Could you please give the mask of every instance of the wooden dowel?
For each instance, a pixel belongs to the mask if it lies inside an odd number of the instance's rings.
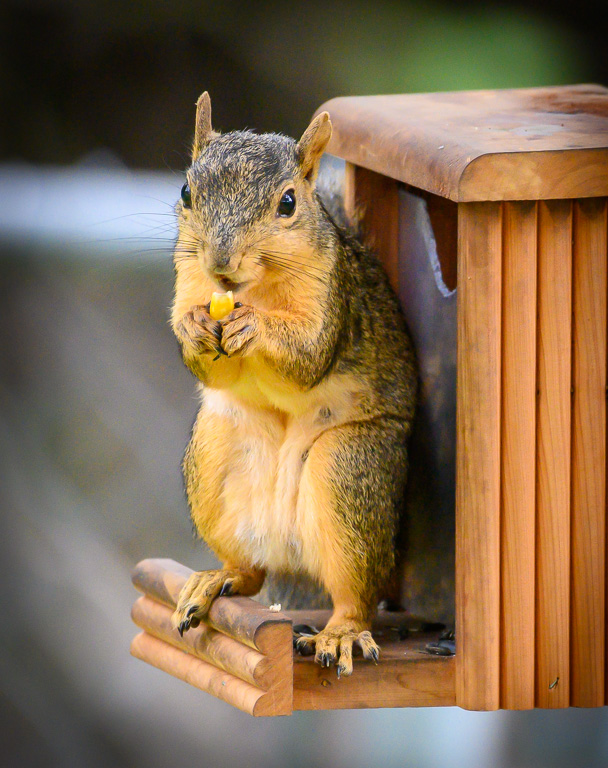
[[[553,708],[568,707],[570,698],[570,511],[571,401],[572,221],[572,205],[570,201],[540,201],[538,205],[538,393],[537,416],[537,546],[536,561],[537,583],[536,620],[536,706]]]
[[[602,706],[604,701],[605,649],[606,446],[606,339],[607,265],[606,198],[577,201],[574,206],[573,303],[573,362],[572,461],[571,564],[571,689],[570,702],[573,706],[588,707]]]
[[[140,598],[133,604],[131,616],[135,624],[149,634],[220,668],[247,682],[264,690],[268,690],[272,683],[269,660],[262,654],[211,628],[204,624],[195,629],[191,629],[181,637],[171,622],[172,610],[146,596]]]
[[[286,636],[291,637],[291,624],[289,618],[283,613],[270,611],[267,607],[249,598],[241,597],[217,598],[212,605],[206,622],[217,630],[267,655],[272,654],[275,644],[273,637],[279,631]],[[132,581],[138,590],[169,607],[174,609],[181,588],[192,571],[184,566],[169,559],[147,559],[137,564],[132,575]],[[282,630],[278,630],[280,624],[286,627]]]
[[[491,710],[499,707],[500,563],[500,472],[501,348],[501,302],[502,220],[500,203],[461,203],[458,212],[458,333],[457,416],[456,563],[456,631],[458,646],[456,658],[456,699],[459,706],[469,709]]]
[[[132,582],[137,589],[155,600],[164,604],[173,609],[175,608],[179,594],[186,581],[193,571],[185,566],[171,559],[163,558],[150,558],[138,562],[131,574]]]
[[[534,637],[535,586],[535,466],[536,436],[536,257],[537,225],[536,206],[534,202],[504,203],[503,236],[503,300],[502,383],[501,486],[502,502],[501,527],[501,707],[508,709],[529,709],[535,706]]]
[[[190,684],[203,690],[252,715],[261,714],[259,703],[265,695],[263,691],[206,662],[180,650],[142,631],[133,640],[131,646],[132,655]]]

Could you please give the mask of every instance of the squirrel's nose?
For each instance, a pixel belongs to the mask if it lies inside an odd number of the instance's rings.
[[[230,259],[226,259],[228,260],[215,261],[212,268],[213,272],[218,275],[224,275],[229,274],[235,271],[230,264]]]
[[[211,271],[217,275],[224,275],[234,271],[233,267],[231,265],[231,257],[233,254],[233,248],[227,247],[227,244],[221,243],[217,243],[212,246],[210,256],[211,254]]]
[[[234,249],[218,249],[214,249],[211,262],[211,270],[216,275],[228,275],[236,271],[240,262],[240,258],[235,253]]]

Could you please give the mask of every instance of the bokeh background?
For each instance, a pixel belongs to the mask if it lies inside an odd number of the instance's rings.
[[[0,9],[0,352],[0,556],[0,766],[116,766],[304,767],[527,768],[538,766],[593,768],[608,765],[608,716],[604,710],[471,713],[455,709],[387,710],[305,713],[274,721],[255,720],[128,656],[132,636],[130,567],[144,556],[168,556],[197,568],[213,562],[192,537],[178,465],[196,408],[193,381],[181,364],[167,322],[172,290],[171,243],[175,231],[171,207],[181,188],[193,128],[194,102],[203,89],[211,91],[215,124],[223,130],[248,127],[300,135],[318,105],[337,95],[495,88],[591,82],[608,84],[607,31],[599,3],[397,1],[223,2],[142,0],[4,0]]]

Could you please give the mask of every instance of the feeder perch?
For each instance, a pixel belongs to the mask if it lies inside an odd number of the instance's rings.
[[[212,605],[207,622],[180,637],[169,621],[181,588],[192,571],[169,559],[150,559],[139,562],[133,573],[133,583],[144,595],[134,602],[132,619],[143,631],[132,640],[131,654],[253,715],[262,716],[291,714],[293,710],[417,706],[442,706],[454,704],[454,657],[432,656],[425,648],[438,634],[424,632],[423,622],[402,612],[381,612],[374,627],[383,660],[377,665],[360,657],[355,659],[355,671],[351,677],[337,678],[335,670],[322,668],[310,657],[293,656],[293,625],[306,624],[322,629],[330,615],[330,611],[294,611],[285,613],[272,611],[248,597],[218,597]],[[398,631],[409,627],[411,636],[400,641]]]

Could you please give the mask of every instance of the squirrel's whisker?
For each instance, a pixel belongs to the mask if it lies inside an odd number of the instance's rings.
[[[310,262],[299,259],[297,257],[294,253],[290,252],[286,252],[273,250],[269,249],[259,249],[263,252],[274,257],[280,258],[281,257],[287,257],[291,261],[296,261],[303,264],[309,264]]]
[[[170,217],[177,220],[177,214],[173,213],[159,212],[140,212],[134,213],[125,214],[118,216],[95,222],[95,226],[107,224],[127,218],[133,218],[141,216],[152,216],[154,217],[159,216]]]
[[[293,266],[277,264],[269,260],[264,257],[260,257],[258,262],[270,271],[279,274],[288,275],[304,283],[310,282],[311,280],[320,281],[319,277],[300,270]]]
[[[274,251],[266,249],[260,249],[260,252],[268,256],[278,260],[287,261],[291,263],[295,263],[314,268],[316,267],[307,260],[299,259],[292,253],[278,251]]]
[[[316,275],[309,273],[294,266],[277,264],[267,260],[263,260],[262,263],[269,268],[277,272],[281,272],[295,276],[296,276],[302,279],[306,278],[311,279],[321,279]]]
[[[261,251],[264,258],[268,261],[285,268],[289,267],[293,269],[297,269],[303,273],[308,275],[317,277],[321,280],[324,276],[323,271],[317,267],[308,263],[292,259],[281,258],[267,252]]]
[[[268,256],[280,260],[304,264],[310,264],[310,262],[302,259],[298,259],[297,256],[292,253],[287,253],[275,251],[268,250],[260,247],[259,252],[263,253]]]
[[[291,275],[293,277],[303,280],[304,278],[301,274],[288,268],[277,265],[261,257],[258,261],[259,263],[271,272],[287,274]]]

